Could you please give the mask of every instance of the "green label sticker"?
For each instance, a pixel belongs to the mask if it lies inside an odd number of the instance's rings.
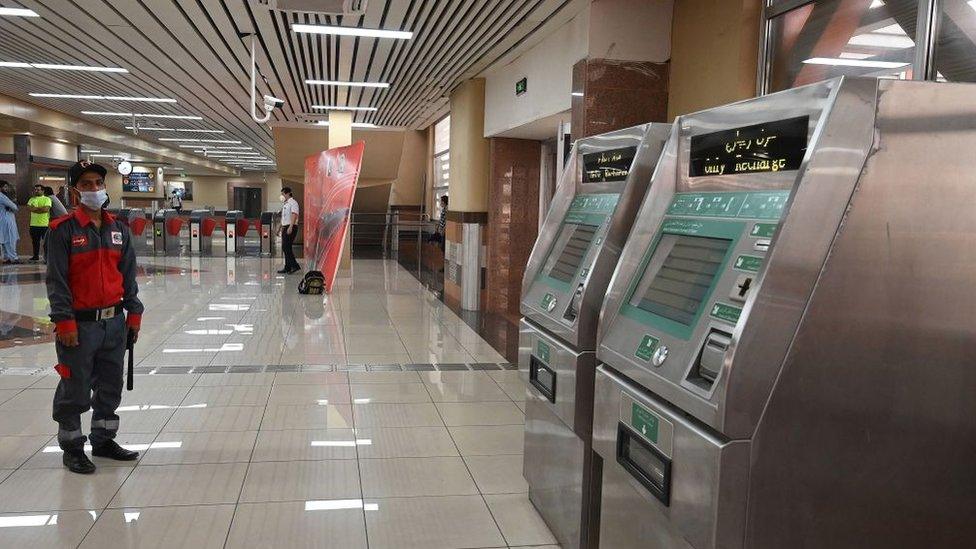
[[[635,402],[632,406],[631,426],[638,432],[653,443],[658,443],[659,417]]]
[[[741,308],[722,303],[716,303],[712,308],[709,316],[735,324],[739,319],[742,312]]]
[[[548,364],[550,361],[550,346],[545,342],[540,339],[537,343],[537,358]]]
[[[747,255],[741,255],[737,257],[734,265],[734,269],[754,273],[758,272],[762,264],[763,259],[762,257]]]
[[[756,223],[753,227],[750,233],[750,237],[763,238],[772,238],[778,226],[776,223]]]
[[[554,295],[550,293],[546,293],[543,297],[540,303],[542,308],[547,312],[551,310],[556,299]]]
[[[636,357],[646,362],[650,360],[659,343],[659,340],[650,335],[644,335],[638,347],[635,352]]]

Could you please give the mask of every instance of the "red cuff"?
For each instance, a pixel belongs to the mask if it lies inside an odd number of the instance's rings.
[[[139,329],[141,325],[141,320],[142,314],[137,314],[129,313],[126,318],[126,322],[129,327],[135,329]]]
[[[78,331],[77,324],[75,319],[66,319],[55,323],[56,327],[56,331],[59,333],[69,333]]]

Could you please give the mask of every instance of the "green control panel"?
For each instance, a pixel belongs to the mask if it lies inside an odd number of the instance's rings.
[[[620,194],[579,194],[574,198],[564,219],[564,223],[598,225],[609,215],[613,213],[619,200]]]
[[[785,206],[789,196],[789,191],[758,191],[756,192],[707,192],[677,193],[668,211],[669,215],[758,219],[779,219],[782,215]]]

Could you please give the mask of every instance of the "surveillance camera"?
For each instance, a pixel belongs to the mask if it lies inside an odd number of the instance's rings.
[[[283,106],[285,102],[278,98],[268,95],[264,95],[264,105],[266,110],[270,112],[272,110]]]

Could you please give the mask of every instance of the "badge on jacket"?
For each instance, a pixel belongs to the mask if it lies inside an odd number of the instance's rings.
[[[112,244],[115,245],[122,245],[123,243],[123,237],[121,232],[113,231],[111,234]]]
[[[83,247],[88,245],[88,239],[86,235],[74,235],[72,238],[72,245],[75,247]]]

